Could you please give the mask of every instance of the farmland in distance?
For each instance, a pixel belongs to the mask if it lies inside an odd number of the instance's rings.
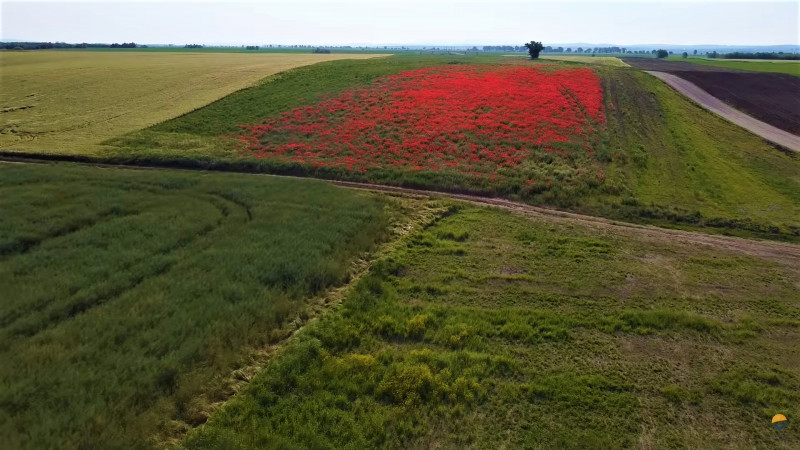
[[[784,73],[769,73],[739,70],[715,65],[705,65],[693,64],[685,61],[667,61],[658,59],[636,58],[626,58],[626,61],[636,68],[670,73],[691,82],[707,92],[749,115],[769,124],[794,134],[800,133],[800,97],[786,94],[800,91],[800,77],[794,76]],[[777,62],[785,65],[790,63]]]
[[[36,51],[32,52],[0,52],[3,82],[0,100],[0,149],[65,154],[96,154],[101,148],[100,143],[109,138],[155,124],[201,107],[235,91],[247,87],[268,76],[294,67],[345,58],[363,59],[377,56],[366,54],[266,54],[175,52]]]

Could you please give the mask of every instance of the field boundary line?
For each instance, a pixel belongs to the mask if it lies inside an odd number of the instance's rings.
[[[420,209],[410,210],[406,220],[399,221],[393,225],[391,238],[380,244],[375,250],[361,254],[352,263],[352,268],[347,280],[342,284],[331,287],[316,295],[307,298],[305,308],[299,311],[277,330],[283,335],[275,342],[259,348],[251,347],[246,355],[247,361],[232,371],[216,385],[216,389],[205,393],[198,397],[204,400],[199,413],[205,420],[194,424],[172,418],[172,422],[179,425],[170,428],[172,433],[162,432],[153,437],[159,448],[171,448],[179,444],[188,433],[201,426],[219,409],[237,397],[261,371],[310,325],[340,306],[344,299],[355,287],[360,280],[369,273],[375,262],[402,246],[413,232],[424,230],[448,214],[450,208],[431,199]],[[218,397],[218,392],[224,392],[223,398]]]
[[[775,241],[749,239],[731,236],[715,235],[691,231],[664,228],[648,225],[623,222],[610,219],[526,204],[505,199],[434,191],[333,180],[332,183],[346,188],[383,192],[391,192],[434,197],[441,196],[478,205],[496,207],[533,218],[564,223],[575,223],[591,228],[635,234],[646,239],[667,239],[722,248],[764,258],[800,265],[800,245]]]
[[[671,73],[645,70],[645,72],[661,80],[672,88],[690,99],[702,107],[768,141],[794,152],[800,152],[800,137],[761,121],[730,106],[718,98],[713,96],[693,83]]]
[[[675,240],[726,249],[750,255],[786,263],[800,265],[800,244],[775,241],[750,239],[732,236],[716,235],[694,231],[664,228],[651,225],[633,223],[561,210],[543,206],[536,206],[496,197],[490,197],[464,193],[440,191],[348,181],[243,171],[227,167],[207,167],[164,163],[160,165],[135,165],[109,162],[82,156],[72,157],[65,157],[61,155],[19,155],[12,152],[0,152],[0,163],[35,164],[46,164],[52,162],[67,162],[108,169],[149,170],[172,170],[192,172],[203,172],[236,173],[248,175],[310,180],[330,183],[343,188],[392,193],[412,196],[445,197],[478,205],[497,207],[537,219],[563,223],[570,222],[593,228],[632,234],[651,240]]]

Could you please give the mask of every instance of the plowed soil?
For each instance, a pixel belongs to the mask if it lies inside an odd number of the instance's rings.
[[[741,71],[724,68],[698,65],[690,63],[643,58],[626,58],[625,62],[638,69],[670,73],[693,83],[713,96],[743,112],[771,125],[796,135],[800,135],[800,77],[785,74]]]

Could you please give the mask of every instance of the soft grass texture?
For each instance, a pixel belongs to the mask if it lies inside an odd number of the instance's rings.
[[[267,76],[299,66],[346,58],[370,58],[377,55],[316,54],[267,54],[124,51],[44,51],[0,52],[3,88],[0,92],[0,149],[32,151],[61,154],[96,154],[101,148],[100,143],[109,138],[146,127],[188,112],[250,85]]]
[[[536,61],[498,56],[398,56],[360,61],[338,61],[286,71],[187,115],[107,142],[115,148],[104,156],[119,162],[182,165],[354,180],[412,187],[501,196],[619,219],[693,228],[702,227],[710,231],[797,241],[800,230],[800,156],[779,151],[753,135],[693,104],[658,80],[629,68],[594,66],[604,83],[608,127],[594,148],[605,182],[559,188],[568,170],[556,163],[546,163],[545,177],[553,181],[553,188],[541,191],[528,191],[522,186],[498,185],[486,180],[467,180],[452,173],[425,171],[402,171],[391,168],[370,170],[362,174],[341,169],[319,168],[239,156],[231,141],[220,136],[237,133],[239,123],[255,124],[295,107],[309,105],[345,89],[367,83],[383,75],[419,68],[447,64],[513,64],[534,65],[551,70],[581,65],[573,62]]]
[[[635,70],[605,70],[603,74],[608,125],[607,151],[611,154],[605,188],[619,193],[615,196],[597,197],[586,202],[586,212],[596,208],[596,213],[624,219],[643,219],[663,224],[667,223],[710,226],[735,234],[747,230],[759,232],[762,237],[799,236],[800,231],[800,157],[796,153],[780,151],[753,135],[696,105],[656,78]]]
[[[353,272],[355,260],[390,236],[389,225],[400,219],[401,206],[389,198],[340,189],[316,180],[285,180],[255,176],[84,168],[67,165],[27,166],[0,164],[0,319],[0,433],[4,448],[143,448],[152,446],[157,438],[180,432],[181,423],[196,424],[204,419],[198,397],[202,394],[214,401],[227,397],[220,380],[249,360],[251,352],[282,339],[295,328],[286,327],[308,315],[309,299],[330,287],[344,283]]]
[[[672,57],[668,60],[677,61],[681,61],[704,65],[734,69],[751,71],[781,73],[800,76],[800,61],[796,60],[732,60],[720,59],[684,58]]]
[[[795,349],[800,333],[798,267],[659,239],[642,240],[566,224],[540,222],[494,210],[454,205],[437,222],[412,236],[396,252],[381,259],[344,299],[342,307],[309,326],[239,394],[186,439],[184,448],[576,448],[797,448],[800,435],[789,430],[783,439],[774,439],[770,419],[777,412],[793,418],[800,414],[800,357]]]

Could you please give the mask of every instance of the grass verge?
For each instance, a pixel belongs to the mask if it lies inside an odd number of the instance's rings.
[[[794,418],[800,411],[800,355],[794,349],[800,326],[797,266],[651,238],[646,241],[569,225],[533,221],[504,212],[452,204],[448,212],[424,230],[409,235],[397,250],[381,259],[345,298],[340,308],[305,329],[245,389],[184,441],[184,448],[494,448],[500,447],[552,448],[705,447],[792,448],[800,443],[797,433],[786,433],[785,439],[776,440],[769,419],[778,412]]]
[[[755,136],[694,104],[655,78],[634,70],[604,70],[608,132],[608,150],[613,156],[608,168],[607,188],[619,192],[616,196],[596,197],[585,202],[587,212],[628,220],[696,227],[706,227],[733,234],[794,240],[800,235],[800,159],[796,153],[779,151]]]

